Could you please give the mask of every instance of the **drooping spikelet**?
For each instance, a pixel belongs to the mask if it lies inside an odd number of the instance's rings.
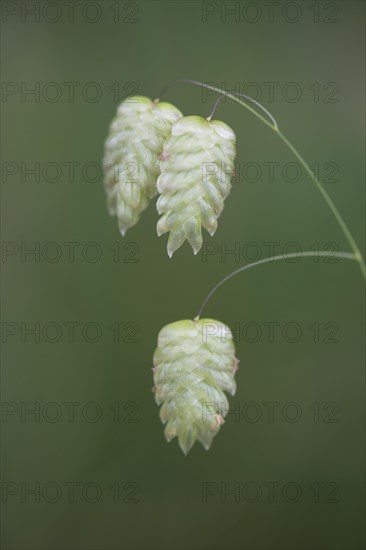
[[[213,236],[217,227],[217,219],[224,208],[224,200],[229,193],[231,185],[230,178],[234,168],[235,150],[235,135],[232,129],[224,123],[216,120],[212,121],[196,116],[180,118],[173,126],[170,137],[164,143],[160,166],[161,172],[156,186],[161,194],[157,203],[158,214],[162,215],[157,224],[158,236],[170,231],[167,248],[170,258],[187,238],[195,254],[199,251],[202,245],[201,225]]]
[[[141,212],[147,208],[151,198],[157,194],[156,182],[159,172],[159,159],[164,141],[170,133],[172,124],[183,116],[179,110],[169,103],[161,102],[153,102],[149,98],[141,96],[133,96],[119,105],[116,116],[111,124],[108,137],[105,144],[105,154],[103,163],[105,176],[104,181],[107,197],[107,205],[111,215],[117,215],[121,234],[125,235],[126,231],[138,222]]]
[[[224,392],[235,395],[236,385],[234,378],[238,361],[235,357],[235,350],[232,333],[228,327],[221,322],[210,319],[177,321],[164,327],[160,332],[158,338],[158,346],[154,355],[154,387],[156,402],[161,405],[160,417],[165,426],[165,436],[168,442],[176,436],[182,450],[186,455],[197,439],[208,450],[219,428],[228,409],[228,402]]]

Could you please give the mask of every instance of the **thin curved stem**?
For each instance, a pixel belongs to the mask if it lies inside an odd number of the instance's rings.
[[[274,130],[278,130],[278,125],[273,115],[258,102],[249,96],[245,94],[238,92],[229,90],[231,91],[226,92],[235,96],[236,97],[237,96],[242,97],[251,102],[261,109],[267,116],[270,120],[272,124],[272,126]],[[216,101],[212,110],[207,120],[211,120],[212,116],[213,116],[220,101],[222,101],[226,94],[222,94]]]
[[[271,120],[271,123],[264,117],[249,105],[237,97],[232,93],[225,91],[221,90],[218,88],[204,83],[199,81],[187,79],[176,79],[167,84],[163,89],[155,100],[155,101],[159,101],[160,99],[171,86],[176,83],[186,83],[194,85],[214,91],[223,95],[242,105],[246,108],[251,112],[265,124],[273,130],[276,130],[277,124],[274,120],[273,116],[258,102],[249,96],[245,96],[246,100],[247,99],[256,105],[268,115]],[[276,123],[274,124],[272,123],[272,119]]]
[[[187,83],[195,85],[214,91],[235,101],[243,106],[263,122],[267,126],[277,133],[279,137],[295,156],[303,167],[323,197],[338,223],[353,252],[353,259],[358,262],[363,277],[366,281],[366,266],[360,250],[349,229],[331,198],[307,163],[297,150],[280,130],[273,116],[261,105],[253,99],[241,94],[245,98],[253,103],[263,111],[270,118],[271,122],[247,103],[241,100],[234,94],[196,80],[179,79],[173,81],[166,85],[159,96],[159,98],[167,91],[170,86],[176,83]]]
[[[358,262],[362,274],[365,280],[366,278],[366,266],[360,250],[351,233],[336,206],[307,163],[288,139],[282,133],[278,128],[277,132],[279,136],[297,158],[310,177],[313,181],[329,207],[343,232],[353,252],[355,257],[354,259]]]
[[[226,276],[214,286],[205,299],[202,304],[196,319],[200,318],[208,302],[218,288],[222,286],[227,281],[238,274],[249,269],[268,263],[272,263],[281,260],[299,259],[306,257],[326,257],[330,255],[330,250],[326,251],[308,251],[302,252],[300,257],[297,252],[285,255],[279,255],[263,259],[253,263],[247,264],[230,273],[230,274]],[[336,252],[332,254],[332,258],[336,257],[344,259],[355,260],[355,256],[353,253],[343,252]]]

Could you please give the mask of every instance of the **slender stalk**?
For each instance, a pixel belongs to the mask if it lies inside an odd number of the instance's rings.
[[[358,263],[362,274],[365,280],[366,278],[366,266],[359,248],[346,224],[334,203],[307,163],[292,144],[282,133],[278,128],[276,131],[282,140],[296,157],[311,178],[326,202],[332,212],[344,234],[354,254],[354,258]]]
[[[194,85],[214,91],[223,95],[237,102],[242,105],[269,127],[275,131],[277,127],[277,123],[271,114],[258,102],[250,97],[243,94],[239,94],[241,95],[257,106],[263,111],[264,111],[271,120],[270,122],[253,108],[249,105],[243,101],[238,98],[236,93],[232,93],[225,91],[221,90],[218,88],[204,83],[199,81],[186,79],[177,79],[167,84],[160,93],[158,97],[155,101],[159,101],[165,93],[173,84],[178,83],[186,83]]]
[[[324,257],[329,256],[330,252],[328,251],[303,251],[300,257],[299,257],[298,253],[293,253],[285,255],[279,255],[263,259],[253,263],[247,264],[230,273],[217,283],[209,293],[202,304],[198,314],[195,318],[197,321],[201,316],[208,302],[218,288],[222,286],[227,281],[238,274],[249,269],[268,263],[272,263],[281,260],[297,259],[307,257]],[[355,260],[355,256],[353,253],[341,252],[332,253],[332,258],[335,257],[344,259]]]
[[[261,105],[253,99],[243,94],[239,94],[228,92],[214,86],[209,85],[199,81],[186,79],[178,79],[167,84],[160,94],[158,100],[167,91],[170,86],[176,83],[187,83],[195,85],[214,91],[231,99],[242,105],[263,122],[267,126],[273,130],[296,157],[307,173],[323,197],[338,223],[353,252],[352,259],[358,262],[363,277],[366,281],[366,265],[359,248],[349,229],[331,198],[307,163],[297,150],[280,130],[276,121],[272,115]],[[257,106],[266,114],[270,121],[257,111],[250,105],[243,100],[239,99],[238,94]]]

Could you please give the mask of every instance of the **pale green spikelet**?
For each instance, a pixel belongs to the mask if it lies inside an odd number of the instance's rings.
[[[163,102],[154,102],[149,98],[141,96],[134,96],[123,102],[119,106],[115,117],[111,124],[108,137],[105,144],[105,154],[103,163],[105,176],[104,183],[107,195],[107,203],[110,214],[117,216],[121,233],[125,235],[126,231],[138,222],[141,212],[146,209],[150,201],[157,193],[156,182],[160,171],[159,164],[159,159],[164,141],[170,134],[172,125],[175,121],[183,116],[179,110],[169,103]]]
[[[231,185],[230,178],[233,172],[236,148],[236,139],[233,130],[223,122],[213,121],[196,116],[183,117],[173,124],[171,135],[164,143],[160,166],[161,173],[158,179],[157,186],[160,196],[157,203],[158,214],[162,215],[157,224],[158,236],[170,231],[167,248],[170,257],[187,239],[196,255],[201,248],[202,244],[201,224],[212,236],[217,229],[217,219],[224,208],[224,200],[229,193]]]
[[[234,378],[238,362],[236,358],[232,334],[229,328],[221,322],[210,319],[177,321],[164,327],[160,332],[158,338],[158,346],[154,354],[154,388],[157,405],[161,404],[160,417],[165,426],[165,436],[168,442],[176,436],[183,451],[186,455],[198,439],[208,451],[228,409],[228,402],[224,392],[235,395],[236,385]]]

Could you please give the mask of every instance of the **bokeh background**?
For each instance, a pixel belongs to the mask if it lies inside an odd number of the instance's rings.
[[[225,322],[238,332],[237,353],[241,360],[236,396],[229,401],[237,415],[230,414],[208,453],[198,443],[185,458],[175,441],[166,444],[153,395],[151,365],[159,329],[171,321],[194,317],[208,291],[224,276],[248,261],[266,256],[271,242],[276,252],[327,248],[350,249],[325,203],[305,173],[293,182],[292,156],[277,136],[246,110],[228,100],[219,106],[216,117],[230,124],[237,133],[239,178],[234,184],[214,238],[205,235],[205,243],[213,243],[211,254],[194,256],[186,243],[170,260],[166,253],[166,237],[156,237],[157,214],[153,205],[123,240],[114,219],[108,216],[100,171],[104,140],[118,102],[133,92],[153,97],[173,78],[192,78],[243,91],[261,100],[311,165],[318,166],[320,177],[361,247],[364,236],[364,2],[280,2],[271,16],[266,2],[139,1],[135,2],[76,2],[73,16],[64,2],[4,2],[2,30],[3,364],[3,406],[2,427],[3,547],[10,550],[113,549],[255,549],[354,550],[364,548],[364,348],[363,283],[357,263],[308,260],[270,264],[236,276],[216,293],[206,308],[206,315]],[[172,87],[165,97],[185,113],[207,116],[216,97],[183,83]],[[268,323],[276,323],[273,341],[269,341]],[[271,182],[267,166],[279,162]],[[294,324],[301,329],[299,340],[294,343]],[[26,171],[39,165],[40,177]],[[239,257],[226,253],[236,247]],[[38,335],[26,331],[35,327]]]

